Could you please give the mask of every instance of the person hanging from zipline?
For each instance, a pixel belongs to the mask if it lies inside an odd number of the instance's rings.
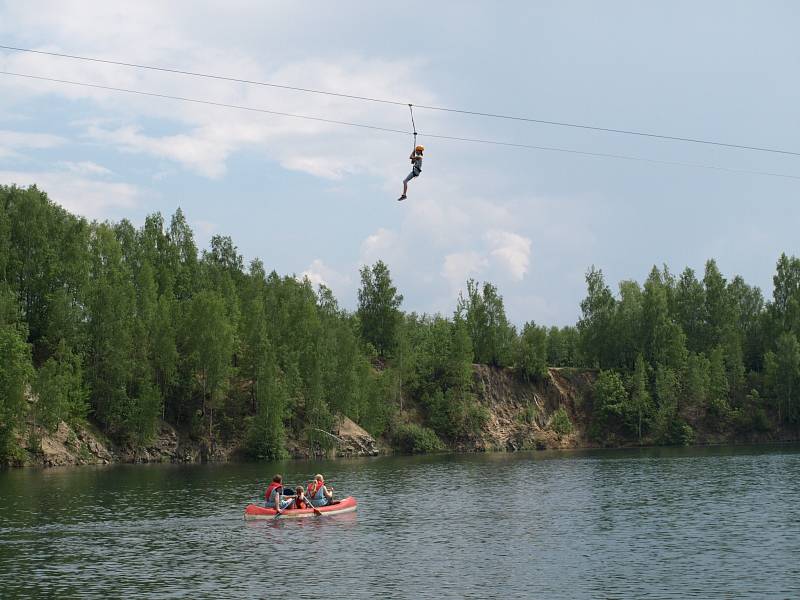
[[[402,194],[398,199],[398,201],[406,200],[407,196],[407,192],[408,182],[421,174],[424,147],[416,143],[418,133],[417,133],[414,120],[413,105],[409,103],[408,105],[411,119],[413,135],[413,150],[409,157],[412,164],[412,170],[403,181],[403,190]]]
[[[398,199],[398,201],[406,200],[407,196],[407,192],[408,182],[412,179],[418,177],[421,173],[424,147],[417,144],[409,157],[412,164],[412,170],[403,181],[403,190],[402,194]]]

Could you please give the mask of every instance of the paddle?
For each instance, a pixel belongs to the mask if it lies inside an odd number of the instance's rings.
[[[272,520],[274,520],[281,516],[291,505],[292,507],[292,503],[289,503],[285,508],[281,509],[276,507],[276,513]],[[278,499],[278,505],[280,505],[280,499]]]
[[[322,514],[322,512],[310,502],[310,499],[308,502],[308,506],[313,509],[315,515],[317,515],[321,516]]]

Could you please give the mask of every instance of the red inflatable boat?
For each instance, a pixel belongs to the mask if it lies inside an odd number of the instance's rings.
[[[304,509],[285,509],[278,518],[280,519],[293,518],[301,518],[319,516],[330,516],[352,512],[357,509],[357,502],[355,498],[351,496],[322,507],[318,507],[319,515],[312,508]],[[244,514],[244,520],[274,519],[277,511],[273,508],[267,508],[254,504],[249,504],[246,508]]]

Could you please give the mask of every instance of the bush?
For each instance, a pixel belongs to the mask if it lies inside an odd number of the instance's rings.
[[[475,399],[471,397],[465,400],[462,425],[462,435],[469,436],[475,436],[479,435],[481,431],[490,418],[490,411],[484,406],[478,403]]]
[[[440,389],[429,395],[423,396],[422,403],[426,410],[427,422],[437,435],[452,440],[474,437],[480,434],[481,430],[490,418],[490,413],[488,409],[480,404],[472,395],[449,388],[444,394]]]
[[[536,404],[528,404],[524,409],[521,414],[517,416],[517,421],[524,424],[533,425],[535,422],[538,412]]]
[[[717,397],[709,400],[707,407],[706,420],[710,428],[719,432],[724,431],[728,424],[732,415],[732,410],[726,398]]]
[[[674,415],[662,423],[657,429],[658,433],[657,439],[658,443],[665,445],[684,446],[692,445],[695,441],[695,433],[692,427],[682,419]]]
[[[606,438],[612,433],[618,434],[627,429],[626,424],[627,418],[630,411],[628,393],[619,374],[614,371],[601,371],[594,386],[594,393],[593,422],[590,431],[593,437],[599,440]]]
[[[573,425],[565,408],[562,406],[553,414],[550,420],[550,428],[560,436],[570,434],[573,430]]]
[[[765,409],[763,400],[757,391],[754,388],[746,397],[743,405],[739,408],[731,411],[731,420],[736,431],[741,434],[758,433],[763,433],[770,430],[770,423]]]
[[[392,437],[392,446],[398,451],[409,454],[418,454],[434,452],[443,449],[443,444],[434,431],[426,427],[411,423],[398,426]]]

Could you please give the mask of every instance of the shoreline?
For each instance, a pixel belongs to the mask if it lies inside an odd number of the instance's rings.
[[[265,460],[249,458],[240,451],[231,452],[226,459],[216,460],[152,460],[148,461],[114,460],[103,462],[83,462],[48,465],[39,463],[13,464],[0,465],[0,470],[5,472],[28,470],[49,471],[85,467],[140,466],[169,465],[198,465],[255,464],[316,462],[323,461],[330,462],[401,457],[412,458],[439,457],[443,456],[462,457],[482,455],[505,456],[570,454],[640,451],[666,451],[671,453],[688,452],[705,449],[711,450],[715,449],[756,447],[771,448],[800,446],[800,438],[774,440],[738,440],[718,441],[681,446],[673,445],[626,445],[614,446],[592,445],[545,448],[529,448],[511,451],[500,449],[473,451],[449,449],[425,453],[410,454],[389,450],[374,454],[326,456],[291,456],[277,460]]]

